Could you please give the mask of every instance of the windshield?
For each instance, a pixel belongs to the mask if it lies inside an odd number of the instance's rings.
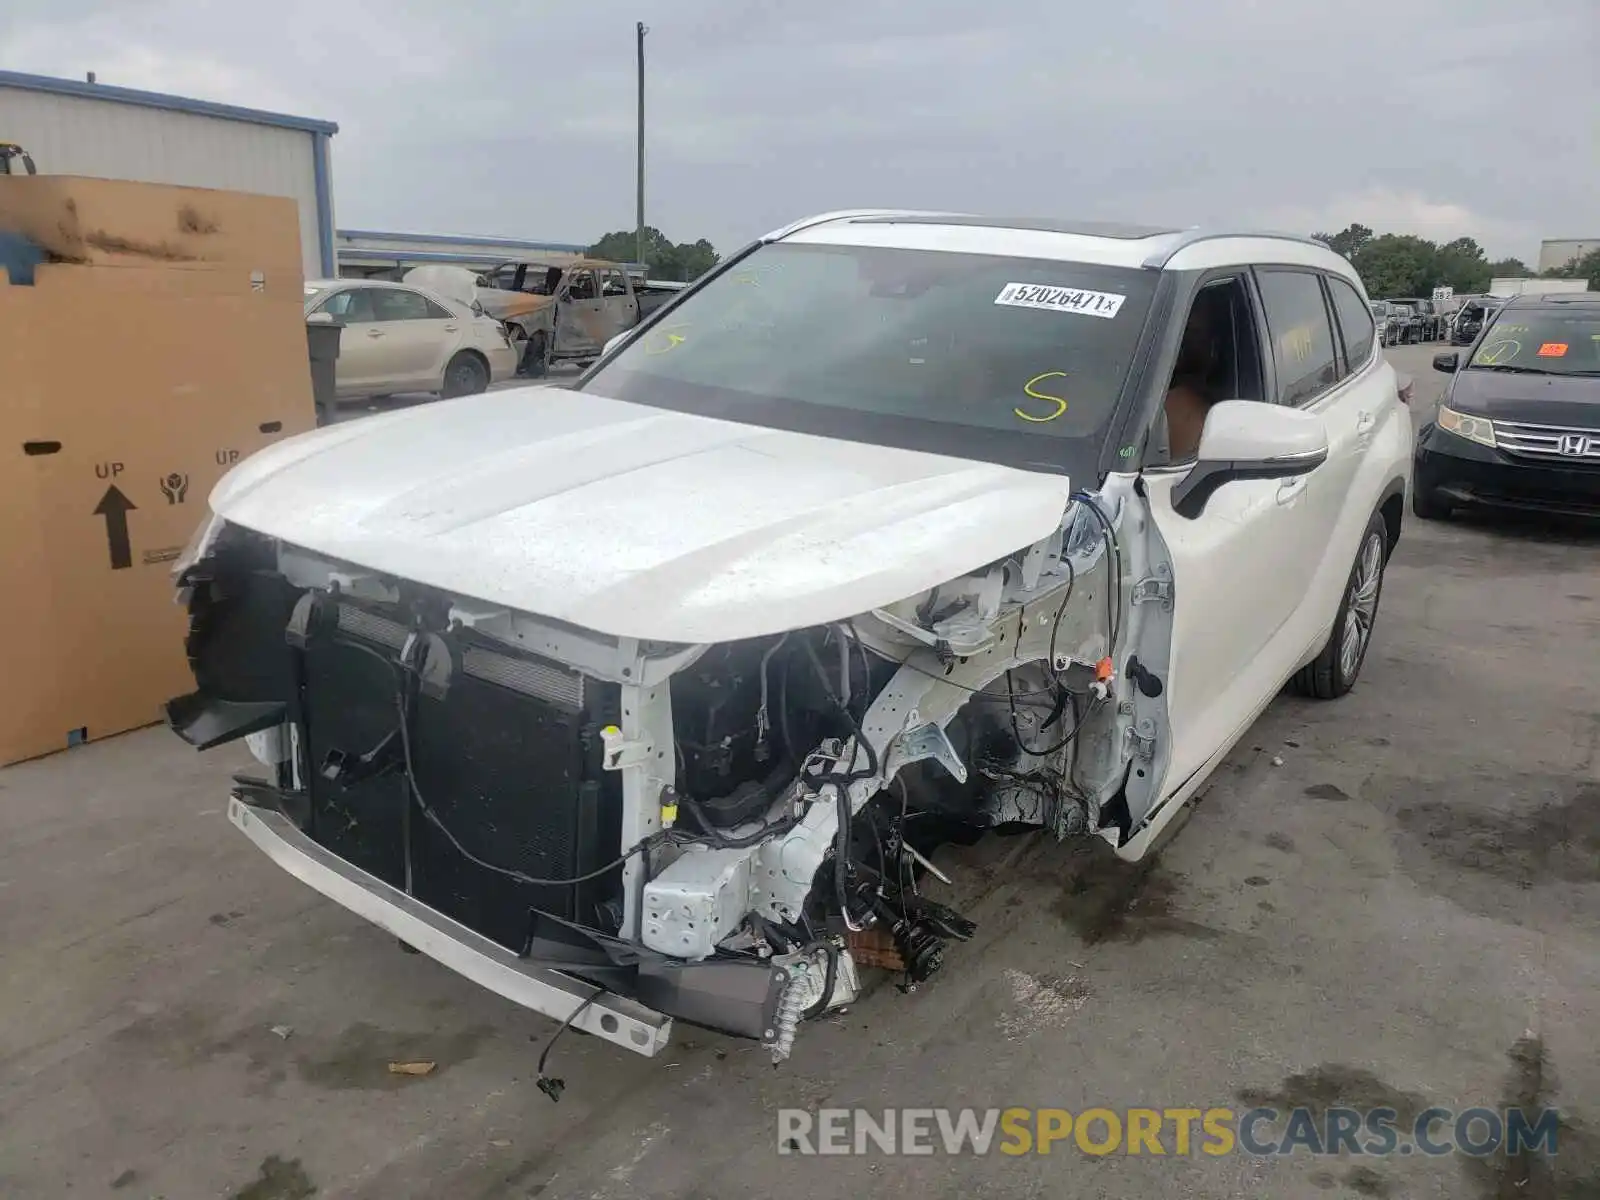
[[[753,424],[1000,462],[1032,469],[1081,471],[1094,457],[1118,402],[1155,288],[1157,272],[1055,261],[893,248],[780,243],[762,247],[696,291],[578,386],[618,399]]]
[[[1413,314],[1414,310],[1412,306],[1407,304],[1393,304],[1392,307],[1396,314],[1404,316],[1408,316]]]
[[[1468,365],[1472,368],[1513,370],[1555,375],[1600,375],[1600,305],[1517,308],[1500,312],[1486,330],[1481,343]]]

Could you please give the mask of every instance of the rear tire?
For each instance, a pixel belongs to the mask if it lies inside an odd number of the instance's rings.
[[[1417,486],[1414,482],[1411,497],[1412,511],[1419,519],[1438,521],[1449,520],[1453,513],[1453,506],[1433,490]]]
[[[454,355],[445,369],[441,392],[444,398],[453,398],[481,393],[487,389],[489,381],[488,368],[482,359],[467,350]]]
[[[1291,678],[1291,687],[1297,694],[1324,700],[1339,698],[1349,692],[1357,680],[1368,649],[1381,595],[1383,577],[1388,555],[1388,530],[1382,515],[1374,513],[1366,528],[1342,598],[1328,642],[1314,659]]]

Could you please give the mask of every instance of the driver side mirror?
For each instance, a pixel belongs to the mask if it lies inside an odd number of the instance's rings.
[[[1460,355],[1456,352],[1436,354],[1431,361],[1434,370],[1445,373],[1454,373],[1459,369]]]
[[[1175,512],[1190,519],[1200,516],[1213,493],[1230,482],[1257,479],[1287,479],[1309,474],[1327,460],[1330,440],[1322,417],[1296,409],[1246,400],[1231,400],[1212,405],[1205,419],[1195,464],[1170,494]]]

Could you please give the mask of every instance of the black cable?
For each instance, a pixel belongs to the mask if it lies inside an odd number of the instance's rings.
[[[666,840],[658,833],[648,835],[618,857],[604,866],[576,877],[554,879],[538,878],[517,870],[488,862],[475,855],[460,842],[425,799],[416,781],[412,758],[408,716],[402,690],[396,697],[406,780],[418,807],[429,822],[434,825],[460,855],[475,866],[526,885],[543,887],[572,886],[602,877],[625,863],[636,854],[646,850],[659,841]]]
[[[845,772],[832,771],[821,778],[834,784],[836,809],[835,868],[835,897],[847,925],[851,924],[848,892],[847,871],[850,861],[852,811],[850,805],[849,787],[855,782],[876,775],[879,769],[876,750],[866,738],[860,724],[844,702],[831,691],[826,672],[811,642],[803,639],[802,646],[828,698],[850,726],[853,734],[850,763]],[[859,749],[865,749],[868,759],[866,770],[860,772],[852,770]]]
[[[719,848],[728,849],[741,849],[756,845],[768,837],[786,833],[798,823],[799,818],[791,814],[770,822],[766,822],[750,833],[736,837],[727,834],[713,825],[696,799],[685,793],[679,793],[677,799],[679,804],[686,808],[706,833],[705,838],[693,837],[692,840],[705,841]]]
[[[831,1001],[836,983],[839,963],[839,952],[832,943],[823,940],[806,947],[804,952],[809,954],[819,949],[823,951],[827,958],[827,964],[823,989],[819,1000],[802,1012],[801,1019],[808,1020],[820,1015],[826,1010]]]
[[[1122,563],[1119,543],[1109,517],[1103,512],[1097,502],[1086,493],[1079,493],[1074,498],[1082,502],[1100,523],[1108,552],[1107,566],[1110,573],[1113,559],[1115,563],[1113,578],[1107,583],[1114,582],[1116,589],[1116,603],[1113,607],[1111,587],[1107,587],[1108,630],[1110,641],[1108,648],[1109,658],[1120,636],[1120,615],[1122,594]]]
[[[545,1076],[545,1070],[547,1059],[560,1036],[570,1027],[575,1020],[607,991],[602,986],[572,1011],[547,1042],[539,1058],[536,1069],[537,1075],[536,1086],[554,1102],[558,1102],[565,1087],[564,1079]]]
[[[1053,619],[1049,641],[1047,670],[1053,683],[1054,682],[1056,642],[1060,623],[1075,588],[1075,570],[1069,557],[1064,553],[1061,560],[1068,570],[1068,581],[1066,591]],[[1008,691],[1010,682],[1008,673]]]
[[[1056,752],[1071,743],[1078,734],[1081,727],[1075,718],[1073,728],[1059,741],[1049,747],[1035,748],[1028,746],[1023,739],[1020,730],[1016,705],[1013,697],[1010,707],[1010,721],[1013,734],[1020,749],[1034,757],[1044,757]],[[1008,669],[1006,676],[1008,687],[1011,683],[1011,673]]]
[[[999,702],[1005,701],[1008,697],[988,692],[986,688],[979,688],[957,683],[940,674],[923,669],[908,661],[903,661],[901,666],[951,687],[971,694],[976,698]],[[1015,693],[1018,698],[1024,698],[1043,695],[1057,695],[1058,685],[1053,685],[1045,688]]]

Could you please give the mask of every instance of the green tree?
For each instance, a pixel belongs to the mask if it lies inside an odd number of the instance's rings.
[[[1357,223],[1353,223],[1344,230],[1336,234],[1316,233],[1311,236],[1326,243],[1335,251],[1348,259],[1353,260],[1360,251],[1373,237],[1373,229]]]
[[[1490,273],[1492,278],[1523,278],[1532,277],[1535,273],[1520,259],[1513,257],[1492,262],[1489,266]]]
[[[1433,273],[1434,281],[1422,295],[1429,295],[1433,286],[1449,285],[1458,294],[1475,294],[1485,292],[1493,275],[1481,248],[1474,239],[1463,237],[1437,248]]]
[[[693,243],[674,244],[655,227],[645,226],[644,265],[651,276],[673,280],[688,281],[710,269],[719,259],[714,247],[703,238]],[[639,257],[635,230],[622,230],[608,233],[586,251],[590,256],[616,262],[637,262]]]
[[[1434,243],[1412,235],[1382,234],[1369,239],[1353,257],[1352,262],[1371,296],[1382,298],[1404,296],[1428,296],[1435,285],[1439,253]]]

